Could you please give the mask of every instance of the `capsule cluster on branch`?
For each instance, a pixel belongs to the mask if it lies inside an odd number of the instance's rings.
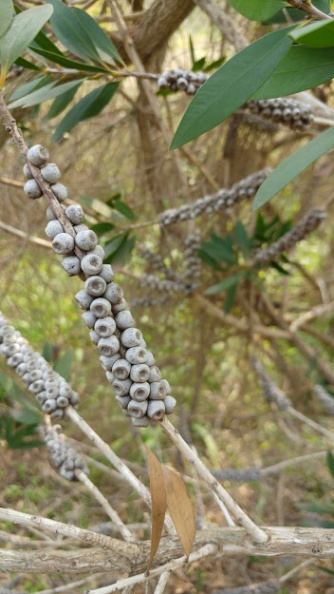
[[[139,297],[134,299],[131,304],[133,308],[146,307],[161,307],[161,306],[166,304],[166,303],[169,299],[169,295],[165,295],[161,297],[147,296]]]
[[[198,90],[206,81],[208,79],[208,75],[203,72],[196,73],[190,70],[186,71],[178,68],[174,70],[170,70],[163,72],[157,81],[158,90],[163,90],[168,89],[173,92],[182,91],[189,95],[194,95]]]
[[[309,105],[302,104],[293,99],[287,98],[276,98],[266,100],[250,101],[245,104],[244,108],[248,109],[253,114],[258,115],[264,118],[278,123],[282,123],[294,130],[303,130],[309,126],[314,119],[311,108]]]
[[[189,234],[186,238],[184,242],[185,247],[184,254],[184,265],[185,271],[184,275],[185,279],[190,280],[198,279],[201,275],[202,262],[198,255],[198,251],[200,247],[201,241],[201,236],[199,231]]]
[[[62,432],[62,428],[58,425],[42,428],[41,430],[44,441],[50,453],[51,459],[54,465],[58,470],[60,475],[71,482],[77,480],[76,474],[76,470],[79,470],[83,472],[87,475],[89,474],[88,468],[80,452],[75,448],[69,445],[68,441]]]
[[[322,385],[318,384],[316,384],[313,389],[316,396],[323,407],[326,413],[331,416],[334,416],[334,397],[330,395],[327,391]]]
[[[252,468],[244,469],[232,469],[218,470],[212,471],[213,476],[219,480],[225,480],[239,482],[250,482],[257,481],[261,480],[261,469],[256,467]]]
[[[268,403],[275,403],[280,410],[286,410],[291,404],[290,400],[287,397],[283,391],[278,388],[275,383],[271,380],[270,376],[266,373],[261,364],[256,358],[252,358],[251,362],[252,366],[258,377],[258,382]]]
[[[71,276],[78,275],[85,281],[84,289],[79,290],[75,297],[78,305],[84,312],[81,316],[90,330],[90,338],[99,351],[101,364],[116,394],[116,400],[126,415],[132,417],[133,424],[137,426],[147,426],[150,422],[162,420],[165,415],[173,411],[176,401],[171,394],[171,389],[168,380],[164,380],[151,352],[146,349],[146,344],[140,331],[136,326],[120,285],[114,282],[114,273],[110,264],[103,264],[104,250],[98,243],[97,235],[84,224],[84,214],[80,204],[72,204],[66,208],[61,204],[63,216],[66,226],[70,225],[69,233],[64,229],[56,214],[50,206],[47,210],[48,225],[45,230],[47,235],[52,241],[52,246],[55,252],[63,256],[62,268]],[[27,152],[27,160],[41,169],[42,176],[49,154],[41,145],[36,145]],[[50,184],[50,177],[43,177],[46,182]]]
[[[211,195],[207,195],[189,204],[185,204],[178,208],[171,209],[164,211],[158,215],[158,221],[162,226],[166,226],[183,221],[195,218],[204,214],[216,213],[223,210],[227,211],[232,207],[244,200],[253,197],[261,185],[268,176],[271,170],[270,168],[265,168],[243,179],[236,183],[229,189],[221,189],[216,193]]]
[[[61,419],[64,415],[67,407],[71,405],[75,406],[79,401],[78,393],[73,391],[71,387],[62,376],[55,372],[52,368],[42,356],[36,352],[13,326],[9,324],[0,311],[0,354],[6,358],[7,364],[16,372],[31,393],[34,394],[37,401],[41,406],[44,413],[50,415],[52,419],[57,420]]]
[[[164,274],[168,280],[175,280],[176,276],[173,270],[166,265],[163,259],[160,254],[152,252],[150,249],[145,246],[139,246],[138,250],[141,256],[145,259],[147,263],[149,268],[156,272],[160,272]]]
[[[326,212],[319,209],[314,209],[305,215],[305,216],[299,223],[275,242],[267,247],[256,252],[253,258],[253,262],[261,266],[267,265],[272,261],[280,257],[282,253],[283,253],[294,247],[297,243],[306,238],[306,236],[319,226],[323,219],[327,216]]]
[[[256,584],[252,584],[248,586],[235,588],[231,588],[219,590],[213,590],[211,594],[276,594],[280,589],[280,584],[278,580],[270,580],[265,582]]]

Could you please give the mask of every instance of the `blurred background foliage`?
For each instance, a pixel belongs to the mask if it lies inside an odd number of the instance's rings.
[[[249,200],[230,209],[163,228],[156,224],[157,215],[165,209],[175,208],[235,183],[266,166],[273,166],[319,132],[316,126],[298,133],[275,123],[237,114],[220,126],[175,152],[168,152],[169,142],[191,98],[182,93],[159,94],[155,81],[147,81],[148,92],[141,79],[125,77],[111,102],[95,117],[77,125],[59,141],[51,144],[51,136],[62,117],[46,118],[51,102],[15,111],[28,145],[40,143],[49,148],[52,160],[58,164],[71,201],[82,204],[90,224],[100,236],[129,304],[139,298],[165,297],[150,290],[143,273],[163,274],[150,269],[142,254],[142,245],[161,257],[168,268],[182,276],[185,238],[199,230],[201,238],[202,274],[199,285],[187,295],[183,290],[167,296],[161,305],[134,306],[133,313],[178,402],[173,421],[186,439],[191,441],[211,470],[266,468],[292,458],[309,455],[309,459],[265,473],[255,482],[224,481],[231,493],[260,525],[334,525],[333,460],[325,454],[332,446],[330,440],[265,401],[249,359],[255,354],[274,382],[286,393],[294,408],[331,430],[332,421],[314,396],[314,384],[320,384],[334,395],[333,341],[334,279],[332,264],[333,242],[333,164],[331,154],[322,157],[258,213],[252,213]],[[2,312],[30,343],[47,357],[81,394],[80,414],[143,479],[147,480],[142,441],[182,472],[191,472],[156,428],[135,431],[117,406],[73,297],[81,287],[80,279],[66,277],[50,247],[38,245],[33,238],[44,238],[45,200],[28,201],[23,194],[22,160],[3,130],[1,134],[1,164],[0,295]],[[0,360],[0,504],[88,527],[106,521],[101,511],[80,486],[68,484],[49,466],[44,449],[35,450],[40,411]],[[203,11],[186,1],[168,31],[154,29],[155,43],[144,44],[145,13],[159,1],[120,0],[119,5],[146,72],[159,74],[167,69],[201,67],[233,56],[235,48]],[[280,560],[251,558],[202,562],[201,567],[189,567],[173,586],[178,593],[211,592],[213,588],[233,587],[281,576],[294,560],[287,557]],[[273,266],[237,277],[237,281],[208,292],[240,270],[256,245],[266,246],[296,224],[308,210],[325,206],[328,216],[321,226]],[[143,521],[142,505],[128,487],[92,465],[91,476],[128,523]],[[281,588],[281,593],[311,594],[334,591],[330,562],[307,567]],[[128,62],[115,19],[111,16],[104,1],[69,3],[83,8],[110,33],[123,59]],[[216,3],[250,43],[274,26],[247,21],[223,0]],[[206,491],[200,494],[190,485],[199,518],[205,508],[202,523],[224,525],[224,519]],[[204,258],[214,234],[222,243],[230,236],[232,260]],[[66,583],[66,576],[49,578],[21,579],[20,588],[28,592]],[[8,95],[35,75],[30,70],[15,68],[8,82]],[[310,91],[331,107],[332,82]],[[77,100],[101,84],[93,76],[77,90]],[[90,444],[82,444],[85,454],[102,461]],[[75,441],[83,438],[65,421],[66,431]],[[17,7],[31,7],[31,3],[19,0]],[[15,228],[27,236],[16,236]],[[45,32],[56,40],[49,27]]]

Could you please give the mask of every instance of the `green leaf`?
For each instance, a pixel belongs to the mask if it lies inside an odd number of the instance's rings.
[[[128,231],[116,237],[104,247],[107,256],[105,259],[105,263],[117,262],[123,264],[128,260],[131,253],[135,245],[136,240],[136,236],[134,235],[130,237],[128,235]]]
[[[99,87],[88,94],[72,107],[61,122],[53,135],[52,140],[55,141],[59,140],[66,133],[73,129],[79,122],[99,114],[110,101],[117,89],[119,83],[107,83]]]
[[[334,74],[334,49],[311,48],[296,45],[291,47],[282,60],[276,69],[258,90],[252,95],[252,100],[266,99],[271,98],[280,97],[312,88],[324,83],[333,78]]]
[[[135,221],[136,220],[136,216],[133,210],[125,203],[121,200],[117,199],[114,204],[114,208],[126,218],[131,221]]]
[[[171,150],[181,146],[213,128],[223,121],[248,100],[276,68],[292,44],[292,40],[287,36],[291,28],[275,31],[261,38],[241,51],[223,65],[219,70],[214,73],[198,91],[189,105],[177,129],[171,145]]]
[[[9,101],[14,101],[29,94],[34,90],[36,90],[52,82],[52,77],[49,75],[42,74],[37,76],[31,81],[17,88],[11,96],[10,95]]]
[[[329,468],[332,478],[334,478],[334,457],[331,451],[328,451],[327,453],[327,457],[326,459],[328,468]]]
[[[7,30],[0,41],[1,78],[1,82],[0,87],[3,86],[7,73],[12,65],[28,46],[40,30],[52,15],[53,9],[50,4],[46,4],[22,12],[14,17],[9,28]]]
[[[82,195],[80,198],[81,203],[91,209],[95,212],[105,217],[110,218],[112,215],[112,210],[109,206],[108,203],[103,202],[100,200],[96,198],[91,197],[87,195]]]
[[[72,348],[68,348],[65,352],[57,361],[54,366],[54,370],[62,376],[66,381],[70,380],[71,373],[71,369],[73,356],[73,352]]]
[[[222,270],[222,268],[218,263],[216,259],[212,257],[204,251],[200,249],[198,251],[198,255],[200,259],[214,269],[220,271]]]
[[[2,37],[9,27],[13,18],[14,14],[14,10],[12,1],[10,0],[0,0],[0,13],[1,17],[0,24],[0,38]]]
[[[297,29],[290,34],[291,38],[298,43],[306,46],[315,48],[332,47],[334,46],[334,20],[326,20],[314,22],[302,28]]]
[[[283,24],[285,25],[293,22],[297,23],[305,19],[305,14],[303,11],[289,7],[284,7],[284,10],[282,9],[277,13],[262,23],[266,25],[277,24]]]
[[[202,58],[196,61],[192,64],[191,70],[194,72],[201,71],[204,67],[206,60],[205,56],[204,58],[203,56]]]
[[[204,294],[208,295],[212,295],[226,290],[231,288],[232,287],[241,279],[239,278],[245,277],[248,273],[248,271],[242,270],[225,279],[224,280],[214,285],[205,291]]]
[[[44,343],[43,348],[42,355],[47,362],[50,363],[52,358],[52,347],[50,343],[49,342],[45,342],[47,343]]]
[[[228,0],[235,10],[245,17],[250,20],[259,21],[263,21],[268,19],[282,9],[285,5],[285,1],[283,0]]]
[[[224,311],[226,314],[229,313],[232,307],[235,300],[236,295],[238,286],[238,281],[232,285],[226,292],[226,296],[224,304]]]
[[[70,52],[84,60],[88,59],[99,62],[100,58],[96,47],[91,38],[87,33],[86,27],[84,27],[76,10],[65,5],[59,0],[49,0],[54,8],[54,12],[50,22],[53,29],[58,39]]]
[[[204,252],[214,259],[218,261],[226,262],[228,264],[236,264],[236,255],[233,249],[233,244],[230,238],[227,237],[223,239],[219,237],[214,234],[211,234],[212,242],[201,242],[201,251]]]
[[[40,47],[35,47],[31,50],[36,54],[41,55],[50,61],[60,65],[64,67],[78,70],[78,72],[82,71],[87,72],[108,73],[108,70],[102,66],[97,66],[91,65],[87,63],[83,63],[72,60],[68,58],[62,54],[57,52],[53,52],[39,48]]]
[[[16,100],[9,104],[9,108],[11,109],[19,107],[28,107],[39,104],[46,101],[54,98],[65,93],[70,89],[77,88],[80,83],[77,81],[70,81],[70,82],[55,86],[57,81],[53,81],[39,89]]]
[[[193,37],[189,36],[189,46],[190,54],[192,63],[193,65],[196,61],[195,52],[193,43],[192,38]]]
[[[216,60],[205,66],[204,71],[205,72],[207,73],[218,68],[226,61],[226,57],[224,56]]]
[[[69,104],[73,99],[78,89],[82,83],[82,81],[80,81],[67,91],[61,95],[56,98],[53,102],[47,115],[47,119],[51,119],[57,116],[64,111]]]
[[[245,227],[239,220],[236,224],[234,232],[235,241],[246,259],[249,255],[251,247],[251,242],[249,237],[248,236]]]
[[[91,226],[91,229],[99,236],[107,233],[115,228],[114,224],[107,222],[101,222]]]
[[[253,204],[253,211],[265,204],[282,189],[305,169],[321,156],[330,150],[334,147],[334,127],[332,127],[309,142],[299,150],[280,163],[268,177],[260,187],[255,197]]]
[[[73,8],[73,11],[83,29],[88,37],[97,49],[101,59],[114,65],[116,60],[122,64],[122,60],[115,46],[105,32],[88,13],[78,8]]]
[[[107,263],[110,263],[112,261],[113,257],[119,249],[126,239],[127,235],[127,233],[123,233],[116,236],[104,246],[105,254],[105,260],[103,260]]]
[[[15,64],[24,68],[27,69],[38,71],[41,71],[41,67],[21,57],[16,59]]]

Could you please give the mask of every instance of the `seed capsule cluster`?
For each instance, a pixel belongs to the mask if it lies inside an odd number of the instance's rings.
[[[79,396],[59,374],[55,372],[42,356],[35,352],[29,344],[13,326],[9,325],[5,317],[0,313],[0,354],[5,357],[9,366],[17,373],[30,392],[34,394],[44,413],[50,415],[52,419],[57,420],[61,419],[64,415],[66,408],[71,405],[74,406],[79,402]]]
[[[290,400],[287,397],[284,392],[280,390],[265,371],[262,366],[260,362],[256,359],[252,359],[252,366],[258,377],[258,382],[268,403],[275,403],[280,410],[286,410],[291,404]]]
[[[171,395],[171,389],[168,380],[164,380],[151,352],[146,349],[146,344],[139,329],[135,327],[135,322],[123,294],[121,286],[114,281],[114,274],[110,264],[103,264],[104,250],[98,243],[97,235],[84,224],[84,214],[80,204],[73,204],[67,207],[62,206],[66,221],[71,223],[70,233],[66,232],[50,206],[47,210],[48,223],[45,230],[52,243],[53,250],[64,257],[62,267],[70,276],[78,274],[85,282],[85,286],[75,296],[78,305],[84,312],[81,316],[90,330],[90,338],[97,347],[100,355],[100,361],[108,380],[112,385],[116,394],[116,399],[126,415],[132,417],[132,422],[137,426],[147,426],[150,421],[161,421],[165,415],[173,411],[176,401]],[[41,172],[46,182],[50,183],[43,174],[48,156],[47,152],[40,144],[29,149],[27,156],[28,161],[41,168]]]
[[[82,456],[77,449],[69,445],[65,437],[62,433],[62,428],[58,425],[53,425],[42,430],[44,441],[50,453],[52,461],[62,477],[70,481],[74,481],[77,480],[75,471],[80,470],[88,475],[89,473],[88,469]]]
[[[232,469],[218,470],[212,471],[213,476],[219,480],[226,480],[240,482],[250,482],[257,481],[261,480],[261,469],[257,467],[252,468],[244,469]]]
[[[143,273],[141,279],[140,286],[145,288],[149,288],[151,291],[155,291],[165,293],[169,295],[180,292],[184,291],[187,287],[186,283],[180,279],[175,281],[167,279],[162,279],[153,274],[149,274]]]
[[[184,254],[185,259],[184,260],[185,273],[184,274],[185,279],[189,280],[198,279],[201,275],[201,271],[202,263],[197,253],[200,247],[201,239],[200,232],[196,230],[196,232],[187,236],[184,242],[185,247]]]
[[[293,228],[278,240],[270,245],[269,247],[256,252],[253,259],[254,263],[263,266],[278,258],[283,252],[287,251],[296,245],[300,241],[304,239],[307,235],[320,225],[320,224],[327,215],[325,212],[319,209],[313,209]]]
[[[333,416],[334,416],[334,399],[327,391],[322,385],[316,384],[314,387],[314,392],[325,411],[328,415]]]
[[[196,73],[192,71],[185,71],[181,69],[177,69],[173,70],[170,70],[163,72],[157,81],[158,90],[168,89],[174,92],[181,90],[182,91],[189,95],[194,95],[198,90],[206,81],[208,79],[208,75],[203,72]]]
[[[158,220],[161,226],[166,226],[186,220],[193,219],[204,214],[215,213],[223,210],[228,211],[230,208],[244,200],[253,197],[261,185],[268,176],[271,170],[270,168],[265,168],[243,179],[235,184],[229,189],[221,189],[216,194],[204,196],[189,204],[185,204],[178,208],[166,210],[158,215]]]
[[[169,299],[169,295],[164,295],[166,296],[158,297],[146,296],[137,298],[133,300],[131,304],[133,308],[146,307],[160,307],[165,304]]]
[[[311,124],[314,118],[312,114],[311,107],[308,105],[302,104],[293,99],[281,98],[252,101],[247,102],[244,107],[254,114],[259,115],[264,118],[272,120],[276,122],[285,124],[294,130],[303,130]]]

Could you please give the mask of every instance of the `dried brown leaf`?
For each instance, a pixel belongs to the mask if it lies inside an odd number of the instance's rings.
[[[150,556],[147,570],[147,574],[151,567],[155,555],[158,548],[162,533],[167,504],[166,499],[166,492],[163,468],[162,466],[154,454],[146,447],[149,468],[150,486],[152,505],[152,523],[151,546]]]
[[[196,530],[194,509],[191,501],[187,493],[186,487],[183,481],[175,471],[167,467],[164,467],[164,471],[166,487],[167,505],[172,519],[186,555],[190,554],[194,540]]]

